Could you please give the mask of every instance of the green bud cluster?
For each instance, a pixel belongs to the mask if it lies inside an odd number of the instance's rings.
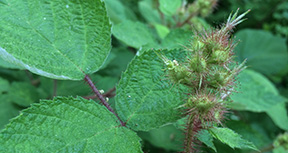
[[[185,104],[181,106],[186,109],[190,119],[194,119],[193,124],[196,122],[201,124],[201,127],[213,126],[220,125],[226,111],[226,106],[229,101],[227,97],[234,91],[235,85],[235,78],[241,70],[245,69],[244,62],[238,65],[233,59],[233,49],[237,43],[234,43],[230,36],[230,32],[235,26],[243,21],[241,19],[248,11],[237,17],[238,9],[235,14],[229,16],[226,24],[219,29],[206,30],[202,32],[195,32],[195,35],[190,43],[190,45],[186,48],[188,53],[185,61],[180,63],[175,60],[170,60],[163,55],[159,55],[166,65],[166,70],[168,78],[174,83],[185,85],[190,88],[190,92]],[[206,1],[202,0],[195,1],[200,5],[205,5],[208,9],[214,1],[210,0]],[[192,123],[190,120],[188,123]],[[192,124],[187,126],[193,126]]]

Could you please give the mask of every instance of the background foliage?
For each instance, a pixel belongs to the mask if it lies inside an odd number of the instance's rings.
[[[181,111],[173,109],[182,104],[181,97],[185,97],[185,88],[181,86],[174,86],[165,79],[165,73],[160,69],[164,66],[151,49],[161,49],[169,57],[181,60],[186,55],[183,51],[183,46],[188,45],[193,33],[191,24],[198,30],[209,25],[218,26],[227,18],[231,11],[240,8],[241,12],[251,9],[246,21],[234,30],[235,40],[240,39],[239,44],[235,49],[235,57],[240,63],[246,58],[248,68],[240,74],[238,80],[240,85],[237,93],[233,94],[229,113],[223,127],[212,131],[202,131],[198,138],[205,144],[202,150],[209,152],[253,152],[254,145],[263,152],[284,153],[287,142],[279,140],[279,136],[288,130],[287,100],[288,96],[288,54],[287,50],[288,22],[288,3],[283,0],[219,0],[217,7],[211,15],[205,17],[198,15],[182,26],[177,26],[186,16],[179,10],[183,0],[104,0],[111,26],[107,20],[96,13],[89,15],[89,10],[95,10],[95,8],[88,8],[89,4],[70,5],[63,1],[63,7],[53,6],[61,11],[68,9],[78,10],[77,6],[87,6],[88,19],[79,16],[83,22],[97,19],[97,23],[103,20],[104,25],[99,25],[98,31],[102,31],[103,37],[95,42],[83,41],[82,37],[89,33],[89,29],[83,30],[84,25],[78,23],[76,19],[70,21],[69,15],[74,18],[75,14],[66,12],[67,21],[62,18],[56,18],[57,24],[62,24],[68,28],[76,28],[78,36],[73,33],[60,33],[67,41],[77,42],[79,48],[74,47],[73,43],[63,44],[48,34],[46,38],[40,36],[51,29],[44,25],[45,30],[25,22],[20,25],[5,26],[5,20],[0,21],[0,41],[8,38],[3,31],[11,31],[13,26],[17,26],[34,29],[33,33],[23,30],[16,35],[10,36],[7,44],[1,43],[0,48],[18,48],[12,45],[23,40],[31,42],[35,47],[25,57],[32,56],[33,60],[21,59],[33,67],[28,67],[16,61],[16,66],[0,58],[0,127],[1,131],[0,143],[19,143],[24,137],[8,140],[10,134],[15,133],[15,129],[24,126],[24,121],[36,121],[24,128],[31,128],[40,124],[44,128],[50,125],[41,124],[46,120],[50,120],[58,126],[62,126],[80,140],[79,146],[74,146],[75,142],[70,138],[62,137],[52,131],[29,133],[30,135],[53,134],[51,142],[45,141],[45,145],[59,140],[57,147],[62,148],[66,145],[71,146],[59,151],[71,151],[85,145],[85,141],[89,141],[88,149],[95,149],[98,140],[93,133],[82,134],[88,131],[98,131],[103,128],[115,132],[112,136],[104,132],[99,132],[107,137],[118,136],[114,141],[102,144],[110,144],[111,150],[121,147],[121,152],[141,152],[141,144],[144,152],[161,152],[165,153],[181,151],[182,147],[183,131],[183,120],[180,115]],[[96,126],[105,120],[116,120],[114,116],[103,107],[80,97],[72,98],[78,96],[88,97],[93,95],[87,85],[80,81],[83,77],[82,69],[91,76],[98,88],[107,91],[112,90],[109,96],[109,102],[117,111],[121,119],[128,120],[127,125],[129,129],[118,127],[116,122],[109,122]],[[73,67],[66,68],[77,70],[64,72],[51,70],[58,67],[50,63],[49,59],[60,56],[58,63],[62,63],[62,67],[66,67],[72,61]],[[54,51],[45,59],[46,63],[37,63],[35,59],[43,58],[42,54],[52,50]],[[19,13],[21,20],[26,20],[25,16],[36,20],[37,15]],[[233,144],[227,139],[238,134],[242,136],[232,142],[240,141],[242,144]],[[2,13],[7,3],[18,3],[18,1],[0,1],[0,8]],[[64,109],[68,112],[61,116],[56,110],[47,110],[54,107],[58,109]],[[104,114],[105,118],[100,117],[92,122],[87,122],[90,117]],[[69,59],[58,52],[57,48],[68,52]],[[105,14],[104,3],[97,1],[101,7],[97,8]],[[49,72],[44,75],[38,69],[47,64],[44,71]],[[70,80],[54,80],[49,78],[63,78],[63,76],[71,78]],[[95,57],[94,51],[96,47],[102,54]],[[37,11],[38,6],[30,6],[29,10]],[[70,124],[68,116],[77,117]],[[112,39],[112,49],[106,60],[110,48],[110,39]],[[18,134],[26,135],[22,127]],[[41,23],[47,19],[42,18],[35,23]],[[72,53],[79,50],[86,50],[78,54]],[[53,99],[55,95],[71,97],[60,97]],[[98,41],[103,41],[102,46],[98,46]],[[58,116],[57,121],[50,116]],[[18,7],[24,9],[24,3]],[[112,36],[108,33],[112,27]],[[32,46],[23,46],[29,50]],[[24,56],[16,52],[15,56]],[[221,134],[224,130],[228,136]],[[62,100],[67,103],[56,103]],[[18,19],[11,23],[19,23]],[[43,52],[37,52],[44,47]],[[138,100],[142,103],[132,103]],[[8,124],[11,119],[14,124]],[[81,116],[74,115],[80,112]],[[221,142],[229,144],[224,146]],[[35,144],[44,142],[40,141]]]

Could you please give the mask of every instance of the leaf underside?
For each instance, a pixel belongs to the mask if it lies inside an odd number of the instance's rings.
[[[105,4],[99,0],[70,1],[66,0],[55,1],[43,0],[38,1],[28,0],[22,1],[10,0],[7,5],[0,5],[0,57],[11,63],[27,69],[34,73],[51,78],[60,79],[79,80],[83,79],[85,74],[93,73],[99,69],[105,60],[110,51],[111,27],[106,12]]]

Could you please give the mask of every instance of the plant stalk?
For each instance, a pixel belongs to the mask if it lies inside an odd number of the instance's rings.
[[[105,99],[101,93],[100,95],[100,93],[94,84],[91,79],[88,75],[87,76],[86,74],[84,79],[88,84],[97,97],[100,101],[109,111],[115,115],[120,122],[122,126],[126,126],[125,124],[119,117],[108,103]]]

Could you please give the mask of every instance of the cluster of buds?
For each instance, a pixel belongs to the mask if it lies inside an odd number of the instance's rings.
[[[170,60],[163,55],[159,54],[157,55],[164,61],[168,78],[175,84],[182,84],[189,87],[191,90],[188,96],[186,103],[182,106],[187,110],[185,115],[188,115],[187,127],[187,131],[193,131],[193,135],[195,135],[195,129],[193,130],[193,127],[198,129],[209,128],[221,124],[227,109],[227,104],[229,101],[227,97],[234,91],[235,85],[235,78],[238,74],[241,71],[245,68],[244,63],[238,64],[233,61],[233,50],[236,45],[231,38],[231,32],[234,27],[243,21],[242,17],[250,11],[250,10],[242,14],[237,17],[238,9],[234,14],[230,14],[226,24],[225,24],[219,29],[204,30],[203,32],[196,32],[189,46],[187,47],[188,53],[185,62],[181,63],[175,60]],[[188,135],[188,139],[194,139],[193,136]]]

